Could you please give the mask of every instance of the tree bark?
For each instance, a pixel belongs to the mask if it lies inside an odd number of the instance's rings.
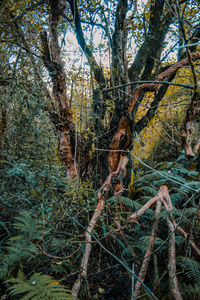
[[[72,115],[66,94],[66,78],[61,57],[61,52],[58,40],[58,27],[59,21],[65,7],[65,5],[62,0],[50,0],[50,15],[49,20],[50,34],[50,38],[51,50],[49,49],[48,42],[47,34],[44,30],[41,34],[42,52],[42,56],[43,62],[49,73],[51,77],[53,85],[53,94],[55,101],[57,105],[57,118],[54,118],[54,124],[56,129],[58,140],[58,146],[59,152],[61,156],[62,161],[66,167],[66,173],[67,177],[73,178],[78,175],[78,165],[75,155],[75,147],[77,147],[75,140],[75,130],[74,125],[72,121]]]

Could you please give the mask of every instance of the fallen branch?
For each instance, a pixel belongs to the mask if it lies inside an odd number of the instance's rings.
[[[175,300],[181,300],[182,298],[182,296],[181,296],[178,284],[178,280],[176,274],[176,259],[175,240],[175,234],[174,227],[172,223],[168,217],[168,224],[170,235],[169,241],[168,258],[168,268],[170,283],[170,289],[173,296]]]
[[[169,236],[170,234],[169,240],[168,259],[168,267],[170,286],[171,294],[172,294],[175,300],[181,300],[183,299],[180,292],[178,284],[178,281],[176,273],[176,257],[175,238],[175,228],[169,217],[168,216],[167,220],[169,231]],[[166,189],[165,192],[165,199],[162,200],[165,205],[166,210],[170,213],[170,216],[173,220],[173,217],[172,212],[173,208],[170,196],[169,197],[168,189]]]
[[[124,172],[129,159],[125,156],[121,155],[117,168],[115,171],[111,171],[101,188],[99,189],[98,196],[98,204],[94,213],[92,217],[85,233],[85,241],[86,245],[84,253],[82,258],[81,265],[81,269],[79,275],[72,288],[72,295],[76,297],[78,296],[80,290],[81,284],[83,279],[86,279],[87,275],[88,263],[91,251],[91,235],[94,228],[99,217],[104,209],[105,202],[108,196],[108,193],[112,185],[112,180],[113,176],[116,176],[120,171]],[[115,189],[114,194],[118,194],[123,191],[123,188],[121,182]]]
[[[159,220],[159,216],[158,216],[161,211],[162,205],[162,203],[160,199],[157,200],[155,215],[155,219],[153,224],[150,238],[148,246],[146,250],[145,254],[140,271],[138,276],[142,282],[144,282],[150,258],[152,254],[154,243],[156,238]],[[134,295],[137,300],[137,298],[140,292],[141,284],[139,281],[137,281],[135,287],[135,293]],[[160,198],[161,197],[163,196],[159,194]]]
[[[101,214],[102,210],[104,209],[105,201],[104,199],[101,199],[98,204],[96,209],[90,222],[85,233],[85,239],[86,244],[85,249],[82,260],[81,265],[81,270],[79,274],[78,278],[75,282],[72,288],[72,295],[76,297],[78,296],[81,285],[83,279],[86,279],[87,275],[87,273],[88,263],[91,251],[91,240],[92,242],[91,234],[98,219]]]
[[[167,220],[169,231],[169,238],[168,261],[168,269],[170,281],[170,287],[171,293],[175,300],[183,300],[179,289],[177,276],[176,275],[176,260],[175,237],[175,231],[178,227],[176,223],[172,224],[173,217],[172,212],[173,208],[170,196],[168,190],[167,186],[161,186],[159,191],[157,195],[151,199],[138,211],[129,217],[128,220],[129,223],[135,222],[137,218],[143,214],[151,205],[157,202],[155,216],[157,216],[153,224],[151,236],[142,264],[139,275],[140,282],[137,281],[135,288],[135,298],[139,295],[141,284],[145,279],[149,261],[152,254],[154,242],[155,242],[156,234],[159,220],[158,215],[161,210],[161,200],[164,205],[166,210],[170,213],[170,219],[168,216]],[[179,229],[186,238],[188,236],[179,225]],[[193,242],[193,247],[197,250],[195,245]]]

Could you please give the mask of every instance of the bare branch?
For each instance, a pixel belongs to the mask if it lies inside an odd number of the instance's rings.
[[[146,274],[150,258],[152,254],[155,240],[156,238],[159,220],[159,216],[158,216],[161,211],[162,207],[162,203],[160,199],[157,200],[157,201],[155,213],[155,218],[153,224],[150,238],[148,246],[146,250],[142,264],[142,265],[138,276],[142,282],[143,280],[144,282]],[[136,283],[135,290],[135,295],[136,299],[140,292],[141,284],[138,280]],[[162,197],[161,190],[159,192],[161,197]]]
[[[91,240],[92,242],[91,234],[98,219],[102,212],[104,208],[105,202],[106,201],[102,198],[103,199],[99,199],[99,202],[94,213],[92,217],[85,233],[85,239],[86,244],[84,252],[81,263],[80,271],[78,279],[75,282],[72,288],[72,295],[76,297],[78,296],[82,281],[84,278],[86,281],[87,273],[88,263],[91,251]]]
[[[176,258],[175,239],[175,229],[173,225],[173,224],[169,218],[167,218],[168,225],[169,231],[169,240],[168,259],[168,268],[170,281],[170,285],[171,293],[173,296],[175,300],[181,300],[183,299],[180,292],[178,284],[178,281],[176,273]],[[172,217],[173,219],[172,212],[173,208],[170,196],[169,195],[167,187],[166,189],[166,193],[165,198],[163,201],[163,202],[165,205],[166,210],[170,212],[171,219]]]

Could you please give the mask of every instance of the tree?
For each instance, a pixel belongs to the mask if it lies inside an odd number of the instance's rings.
[[[193,85],[181,85],[194,91],[183,126],[183,144],[187,155],[193,155],[189,139],[191,131],[188,125],[195,117],[199,99],[195,63],[200,57],[200,52],[196,51],[200,35],[199,24],[195,22],[195,14],[199,12],[199,1],[175,0],[166,1],[160,0],[146,1],[145,5],[146,11],[142,12],[137,1],[120,0],[116,1],[95,1],[92,5],[89,1],[63,0],[50,0],[48,1],[22,1],[12,7],[12,3],[6,0],[2,6],[3,15],[1,29],[1,38],[5,48],[10,48],[15,59],[13,64],[12,57],[2,60],[12,68],[1,75],[0,82],[2,87],[9,85],[11,81],[23,76],[23,58],[25,54],[31,64],[31,72],[27,88],[29,92],[34,93],[32,86],[32,77],[36,81],[35,85],[41,92],[36,91],[36,96],[49,100],[42,104],[43,110],[47,112],[54,126],[58,141],[58,147],[61,159],[66,169],[66,177],[93,180],[94,187],[98,190],[98,205],[90,222],[86,234],[86,247],[82,262],[82,270],[73,290],[75,295],[78,294],[82,278],[86,276],[89,257],[91,249],[91,233],[104,207],[106,199],[113,194],[117,195],[124,192],[130,179],[131,160],[130,155],[136,137],[148,124],[155,114],[169,86],[175,77],[179,69],[190,66],[193,78]],[[62,30],[66,23],[74,30],[78,44],[87,59],[91,74],[94,79],[91,104],[91,112],[92,118],[86,126],[90,128],[89,137],[78,133],[73,121],[73,115],[67,95],[68,91],[67,86],[66,72],[64,67],[61,43],[61,36]],[[94,46],[87,42],[87,28],[96,28],[102,34],[106,45],[100,45],[101,51],[110,56],[111,60],[108,73],[103,69],[95,55]],[[178,60],[173,63],[162,58],[166,55],[165,47],[171,36],[179,46]],[[149,108],[141,119],[136,121],[135,117],[144,97],[147,92],[151,92],[153,99]],[[42,62],[51,80],[52,96],[47,87],[47,75],[43,67]],[[134,41],[137,46],[137,52],[134,56],[129,46]],[[2,148],[2,140],[5,133],[2,125],[0,144]],[[20,60],[21,70],[16,70]],[[6,109],[2,107],[2,117]],[[34,30],[35,38],[30,31]],[[3,118],[1,124],[6,124]],[[177,28],[178,34],[173,33]],[[33,20],[33,27],[29,24]]]

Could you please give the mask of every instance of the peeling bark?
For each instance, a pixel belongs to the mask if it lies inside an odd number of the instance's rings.
[[[110,172],[104,183],[98,192],[98,204],[94,213],[92,217],[85,233],[85,241],[86,245],[82,259],[81,264],[81,270],[79,274],[78,278],[75,282],[72,288],[72,294],[77,297],[79,293],[81,285],[81,283],[87,276],[87,271],[89,259],[91,251],[91,234],[97,222],[99,217],[104,209],[105,202],[108,198],[108,194],[112,186],[112,180],[120,171],[121,169],[123,173],[126,167],[127,161],[127,157],[121,157],[120,162],[118,166],[118,169],[114,172]],[[123,187],[120,186],[119,190],[115,191],[116,195],[123,191]]]
[[[133,90],[131,95],[131,87],[127,85],[126,87],[104,92],[109,80],[106,81],[103,71],[96,61],[91,49],[85,40],[81,24],[77,2],[76,0],[68,0],[74,23],[77,40],[87,59],[94,76],[99,89],[95,89],[94,97],[97,101],[92,107],[99,113],[103,101],[105,106],[106,99],[112,99],[114,108],[113,117],[110,123],[110,132],[107,136],[107,144],[104,139],[98,138],[99,149],[100,147],[108,149],[109,138],[111,141],[109,149],[107,168],[109,172],[107,177],[105,171],[100,173],[101,178],[104,182],[98,193],[98,204],[85,233],[85,241],[86,245],[81,264],[80,274],[73,287],[73,295],[77,296],[81,286],[81,282],[87,278],[87,271],[91,249],[91,234],[104,208],[105,202],[108,197],[111,190],[114,191],[114,196],[124,191],[123,183],[127,172],[128,157],[126,151],[131,149],[134,136],[134,121],[133,112],[137,112],[137,107],[136,102],[140,103],[146,92],[160,92],[162,88],[160,84],[156,83],[148,83],[140,85]],[[153,73],[156,59],[159,59],[161,49],[174,14],[170,12],[163,16],[164,2],[160,0],[151,1],[150,22],[147,37],[144,43],[138,52],[135,60],[128,73],[126,62],[127,35],[126,28],[127,0],[119,0],[117,4],[115,24],[112,39],[112,74],[110,80],[110,85],[116,86],[129,83],[130,81],[139,77],[143,78],[147,78],[152,76],[156,77]],[[58,120],[56,126],[59,138],[59,150],[71,177],[76,176],[77,163],[75,162],[72,137],[75,131],[74,130],[70,109],[66,96],[66,82],[61,59],[57,33],[59,19],[62,14],[63,8],[61,0],[59,1],[51,0],[50,27],[50,35],[51,49],[48,48],[47,36],[43,35],[43,61],[51,76],[53,84],[53,91],[58,107]],[[162,81],[167,78],[171,80],[178,70],[188,64],[188,58],[184,58],[171,66],[166,70],[157,76],[157,81]],[[128,222],[135,222],[140,215],[154,203],[159,203],[160,197],[165,197],[167,187],[161,187],[159,194],[152,199],[136,213],[129,217]],[[95,134],[100,136],[105,134],[102,124],[104,114],[100,113],[100,119],[94,127]],[[151,251],[154,243],[157,223],[155,223],[148,249],[148,255]],[[145,255],[144,264],[141,270],[142,277],[145,277],[148,260]],[[96,167],[93,159],[89,159],[90,161],[87,165],[88,169]],[[200,57],[200,52],[190,55],[194,61]],[[162,89],[158,103],[163,97],[166,89]],[[174,245],[172,245],[170,249],[173,258]],[[85,152],[82,160],[86,160]],[[140,128],[146,124],[144,121]],[[90,172],[85,169],[85,173]]]
[[[133,138],[133,132],[132,121],[130,116],[140,94],[149,91],[153,92],[157,91],[159,87],[159,83],[146,83],[140,85],[134,90],[132,99],[129,104],[128,111],[121,119],[118,126],[117,130],[112,140],[110,147],[111,152],[109,154],[108,159],[109,167],[111,171],[115,171],[117,169],[120,159],[121,153],[120,155],[120,150],[127,150],[131,149]],[[171,76],[177,72],[181,68],[189,64],[188,58],[185,58],[180,61],[176,63],[171,66],[166,70],[159,75],[158,76],[157,81],[161,81]],[[191,57],[194,61],[200,58],[200,51],[191,55]]]
[[[184,121],[182,127],[182,141],[183,147],[185,151],[185,156],[189,158],[195,157],[198,153],[199,146],[199,142],[198,141],[193,151],[192,147],[193,135],[193,127],[195,122],[199,122],[199,120],[197,120],[197,111],[199,108],[200,101],[200,97],[199,93],[195,92],[194,93],[192,97],[191,102],[188,107]]]
[[[41,34],[42,54],[43,62],[49,73],[52,79],[53,87],[53,95],[57,104],[57,109],[58,111],[55,126],[57,132],[58,140],[58,147],[61,158],[63,162],[66,167],[66,171],[67,177],[73,178],[77,176],[78,165],[76,161],[75,162],[74,151],[75,143],[73,137],[75,136],[75,132],[74,125],[72,121],[72,116],[70,108],[70,105],[67,100],[66,91],[66,78],[61,57],[61,53],[59,44],[58,39],[58,27],[59,21],[65,7],[65,3],[61,0],[57,1],[51,0],[50,3],[51,10],[49,19],[50,27],[50,41],[51,49],[49,49],[48,42],[47,34],[44,30]]]

